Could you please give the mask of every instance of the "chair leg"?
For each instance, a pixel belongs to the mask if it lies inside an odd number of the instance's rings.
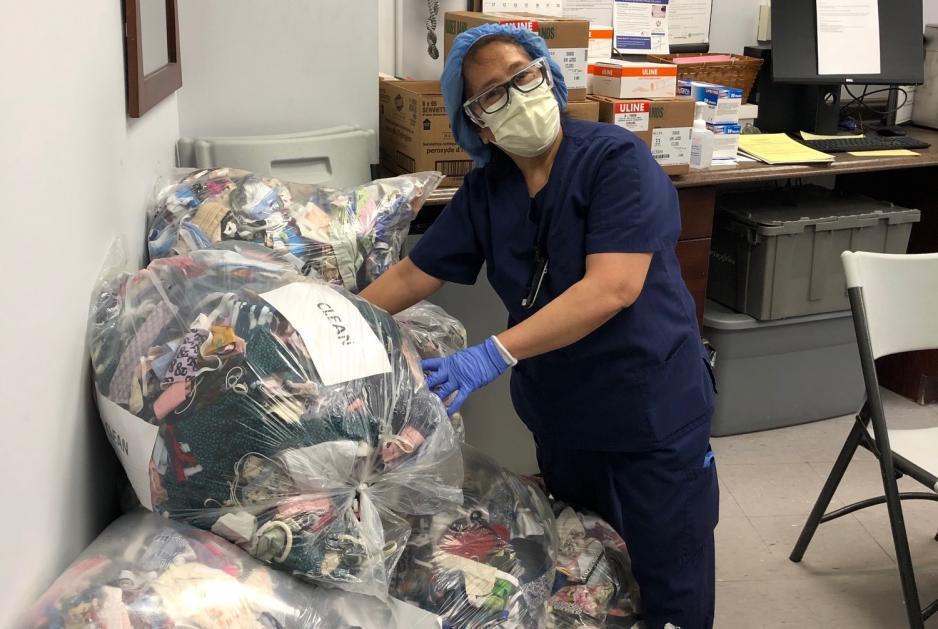
[[[922,629],[924,625],[919,597],[910,552],[893,463],[891,450],[883,449],[879,458],[887,505],[906,611],[911,629]]]
[[[838,456],[827,480],[807,520],[796,544],[789,558],[793,562],[800,562],[815,532],[827,510],[835,492],[866,431],[864,425],[859,421],[855,421],[853,427]]]

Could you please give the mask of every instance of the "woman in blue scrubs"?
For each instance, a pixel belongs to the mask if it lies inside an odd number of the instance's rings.
[[[449,408],[453,413],[471,393],[512,367],[511,394],[515,409],[535,437],[539,466],[552,495],[596,512],[612,524],[628,543],[648,627],[711,628],[714,611],[714,530],[718,516],[718,483],[709,440],[715,389],[696,322],[695,305],[683,281],[674,248],[681,230],[677,192],[642,141],[618,126],[561,118],[560,111],[566,104],[566,86],[542,39],[528,30],[489,24],[458,35],[446,62],[441,84],[455,138],[480,166],[468,174],[462,188],[407,257],[360,294],[393,314],[429,296],[447,282],[474,284],[484,262],[488,279],[509,312],[508,329],[479,345],[424,364],[429,384],[444,400],[456,394]]]

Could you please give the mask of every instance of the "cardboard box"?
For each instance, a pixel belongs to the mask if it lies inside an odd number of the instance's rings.
[[[588,60],[606,60],[612,58],[613,52],[613,48],[614,30],[612,26],[601,26],[590,24],[589,41]]]
[[[742,98],[742,89],[695,81],[680,80],[678,84],[678,95],[685,96],[691,96],[696,101],[702,102],[707,105],[703,113],[703,117],[708,123],[721,124],[738,122]]]
[[[570,101],[582,101],[586,99],[588,81],[587,68],[587,59],[589,44],[589,22],[585,20],[573,19],[525,13],[481,13],[460,11],[446,13],[444,20],[444,56],[448,55],[456,36],[471,28],[489,23],[508,24],[528,29],[539,34],[546,42],[552,58],[562,67]]]
[[[691,133],[694,117],[695,101],[689,98],[674,97],[648,100],[627,100],[596,96],[592,96],[600,105],[600,121],[619,125],[636,134],[650,147],[653,155],[666,173],[673,176],[689,172],[691,138]]]
[[[750,103],[744,103],[740,106],[739,113],[739,122],[741,127],[744,128],[748,125],[755,125],[755,122],[758,117],[758,105]]]
[[[447,187],[459,187],[463,178],[473,167],[472,160],[454,141],[438,81],[397,81],[385,80],[379,82],[379,152],[381,166],[394,175],[422,171],[441,171],[446,177],[440,186]]]
[[[595,122],[599,122],[599,113],[600,107],[598,101],[589,100],[581,102],[569,102],[564,113],[571,118],[585,120]]]
[[[707,127],[714,135],[713,160],[730,160],[735,161],[737,153],[741,131],[741,126],[737,123],[732,123],[718,124],[708,123]]]
[[[589,65],[589,83],[590,93],[599,96],[624,99],[637,98],[666,98],[675,96],[677,85],[677,65],[645,62],[636,62],[608,59],[601,61],[592,61]]]

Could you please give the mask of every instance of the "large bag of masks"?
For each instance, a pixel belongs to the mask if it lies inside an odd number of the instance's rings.
[[[630,560],[625,543],[611,526],[595,514],[579,512],[561,502],[554,503],[557,525],[557,571],[549,603],[549,626],[553,629],[631,629],[639,621],[640,599],[637,583],[632,575]]]
[[[148,246],[151,259],[189,253],[224,241],[253,242],[294,255],[306,274],[314,272],[328,283],[358,292],[397,261],[411,222],[443,177],[440,173],[428,172],[383,179],[347,189],[335,189],[316,185],[292,183],[231,168],[220,168],[180,174],[157,184],[148,228]]]
[[[385,595],[389,576],[410,533],[405,515],[430,515],[461,499],[462,468],[459,444],[441,401],[425,385],[417,351],[392,317],[340,288],[333,287],[278,260],[264,247],[246,246],[240,253],[223,249],[194,251],[187,255],[155,260],[137,273],[104,274],[95,291],[89,326],[89,343],[100,412],[107,433],[143,507],[216,533],[268,564],[303,578],[363,593]]]
[[[453,629],[510,628],[546,627],[547,604],[554,578],[555,543],[553,513],[543,493],[467,445],[464,449],[464,500],[461,505],[430,515],[411,518],[413,533],[395,573],[391,591],[394,596],[437,614]]]
[[[385,601],[340,590],[314,587],[268,568],[216,535],[140,510],[125,515],[108,527],[74,562],[29,611],[23,626],[38,629],[120,629],[143,628],[231,629],[346,629],[369,627],[392,629],[439,629],[440,623],[435,616],[394,599]]]
[[[440,307],[429,302],[423,301],[394,315],[395,319],[414,344],[422,359],[436,358],[450,355],[467,347],[467,336],[465,328],[459,320],[453,317]],[[457,412],[449,416],[460,442],[465,440],[465,427],[461,413]],[[454,392],[446,401],[448,405],[458,393]]]

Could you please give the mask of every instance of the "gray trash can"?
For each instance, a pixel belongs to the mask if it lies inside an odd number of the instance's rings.
[[[727,195],[718,201],[711,246],[708,297],[760,320],[772,320],[803,315],[849,310],[849,304],[840,255],[845,250],[885,253],[906,253],[912,224],[920,220],[920,212],[858,195],[841,195],[817,186],[802,187]]]
[[[719,391],[712,426],[713,436],[723,436],[777,428],[856,413],[861,407],[865,393],[851,311],[805,316],[776,321],[759,321],[709,300],[705,308],[704,335],[716,351],[715,379]]]

